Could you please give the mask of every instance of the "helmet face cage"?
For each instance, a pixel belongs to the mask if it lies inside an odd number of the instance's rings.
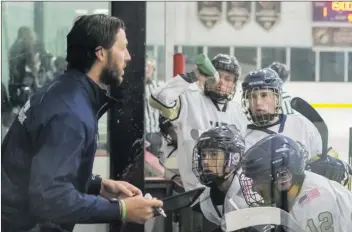
[[[274,118],[282,113],[282,98],[281,89],[279,88],[259,87],[255,87],[247,90],[243,92],[242,98],[241,100],[242,108],[249,121],[253,124],[257,126],[265,126],[270,125],[272,121]],[[266,113],[258,115],[254,113],[252,113],[250,107],[254,104],[253,100],[255,95],[258,90],[266,90],[264,91],[274,94],[271,96],[275,98],[275,106],[274,113]]]
[[[236,87],[236,83],[235,81],[231,82],[232,83],[227,86],[226,85],[226,90],[223,92],[221,92],[215,88],[217,88],[217,81],[213,78],[208,78],[204,83],[204,93],[209,97],[214,100],[219,101],[230,100],[234,98]]]
[[[217,71],[224,71],[234,75],[234,79],[232,80],[231,84],[232,85],[227,87],[225,92],[223,93],[216,90],[216,84],[217,84],[216,80],[210,78],[205,81],[204,90],[206,94],[206,95],[215,100],[230,100],[234,97],[236,90],[236,84],[238,79],[241,74],[241,70],[238,61],[234,56],[230,56],[225,54],[219,54],[213,58],[211,62]],[[221,75],[220,76],[220,78],[224,78]]]
[[[250,207],[265,206],[272,205],[280,201],[278,198],[281,192],[288,191],[292,187],[293,183],[293,174],[286,168],[282,168],[272,173],[269,170],[259,174],[253,179],[247,176],[246,176],[245,172],[241,173],[239,180],[243,195],[246,202]]]
[[[243,196],[246,202],[249,206],[250,207],[254,207],[263,206],[264,204],[264,200],[262,196],[256,192],[254,187],[253,185],[253,181],[252,179],[248,177],[242,172],[239,177],[239,181]]]
[[[237,170],[241,157],[240,153],[236,152],[235,144],[231,143],[232,141],[228,142],[222,139],[210,138],[205,138],[204,140],[200,140],[195,147],[193,151],[192,169],[194,173],[200,182],[206,186],[210,186],[213,182],[218,181],[222,181],[226,179],[230,174]]]

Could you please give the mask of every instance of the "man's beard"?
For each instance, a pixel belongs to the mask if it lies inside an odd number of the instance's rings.
[[[119,86],[121,84],[122,80],[122,76],[123,70],[121,70],[117,67],[112,65],[112,56],[110,50],[108,53],[108,63],[106,67],[104,67],[101,73],[100,78],[100,82],[106,85],[115,85]]]
[[[114,68],[109,65],[110,66],[105,67],[102,71],[100,77],[100,82],[106,85],[120,85],[122,81],[121,74],[122,72],[123,71],[116,68]]]

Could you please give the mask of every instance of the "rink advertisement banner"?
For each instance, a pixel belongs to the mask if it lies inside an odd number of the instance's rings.
[[[312,30],[312,40],[313,46],[338,47],[351,47],[352,45],[352,28],[334,27],[314,27]]]
[[[260,2],[255,2],[255,19],[258,24],[266,30],[270,30],[279,20],[281,16],[281,2],[263,1],[258,1]]]
[[[209,29],[213,28],[216,24],[220,21],[222,12],[222,2],[202,1],[198,2],[197,1],[197,6],[198,16],[203,25]]]
[[[226,18],[228,22],[229,23],[236,29],[242,29],[244,25],[250,21],[251,11],[251,2],[242,1],[234,2],[228,1],[230,2],[226,2]]]

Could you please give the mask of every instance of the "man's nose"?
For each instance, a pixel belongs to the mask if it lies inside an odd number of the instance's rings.
[[[129,52],[128,49],[126,49],[125,54],[125,61],[131,61],[131,57]]]

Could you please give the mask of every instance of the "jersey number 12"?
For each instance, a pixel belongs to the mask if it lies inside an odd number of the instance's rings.
[[[329,212],[323,212],[319,214],[318,217],[320,223],[319,230],[314,223],[313,219],[309,219],[307,222],[307,227],[308,227],[310,232],[334,232],[333,221],[333,217],[331,213]]]

